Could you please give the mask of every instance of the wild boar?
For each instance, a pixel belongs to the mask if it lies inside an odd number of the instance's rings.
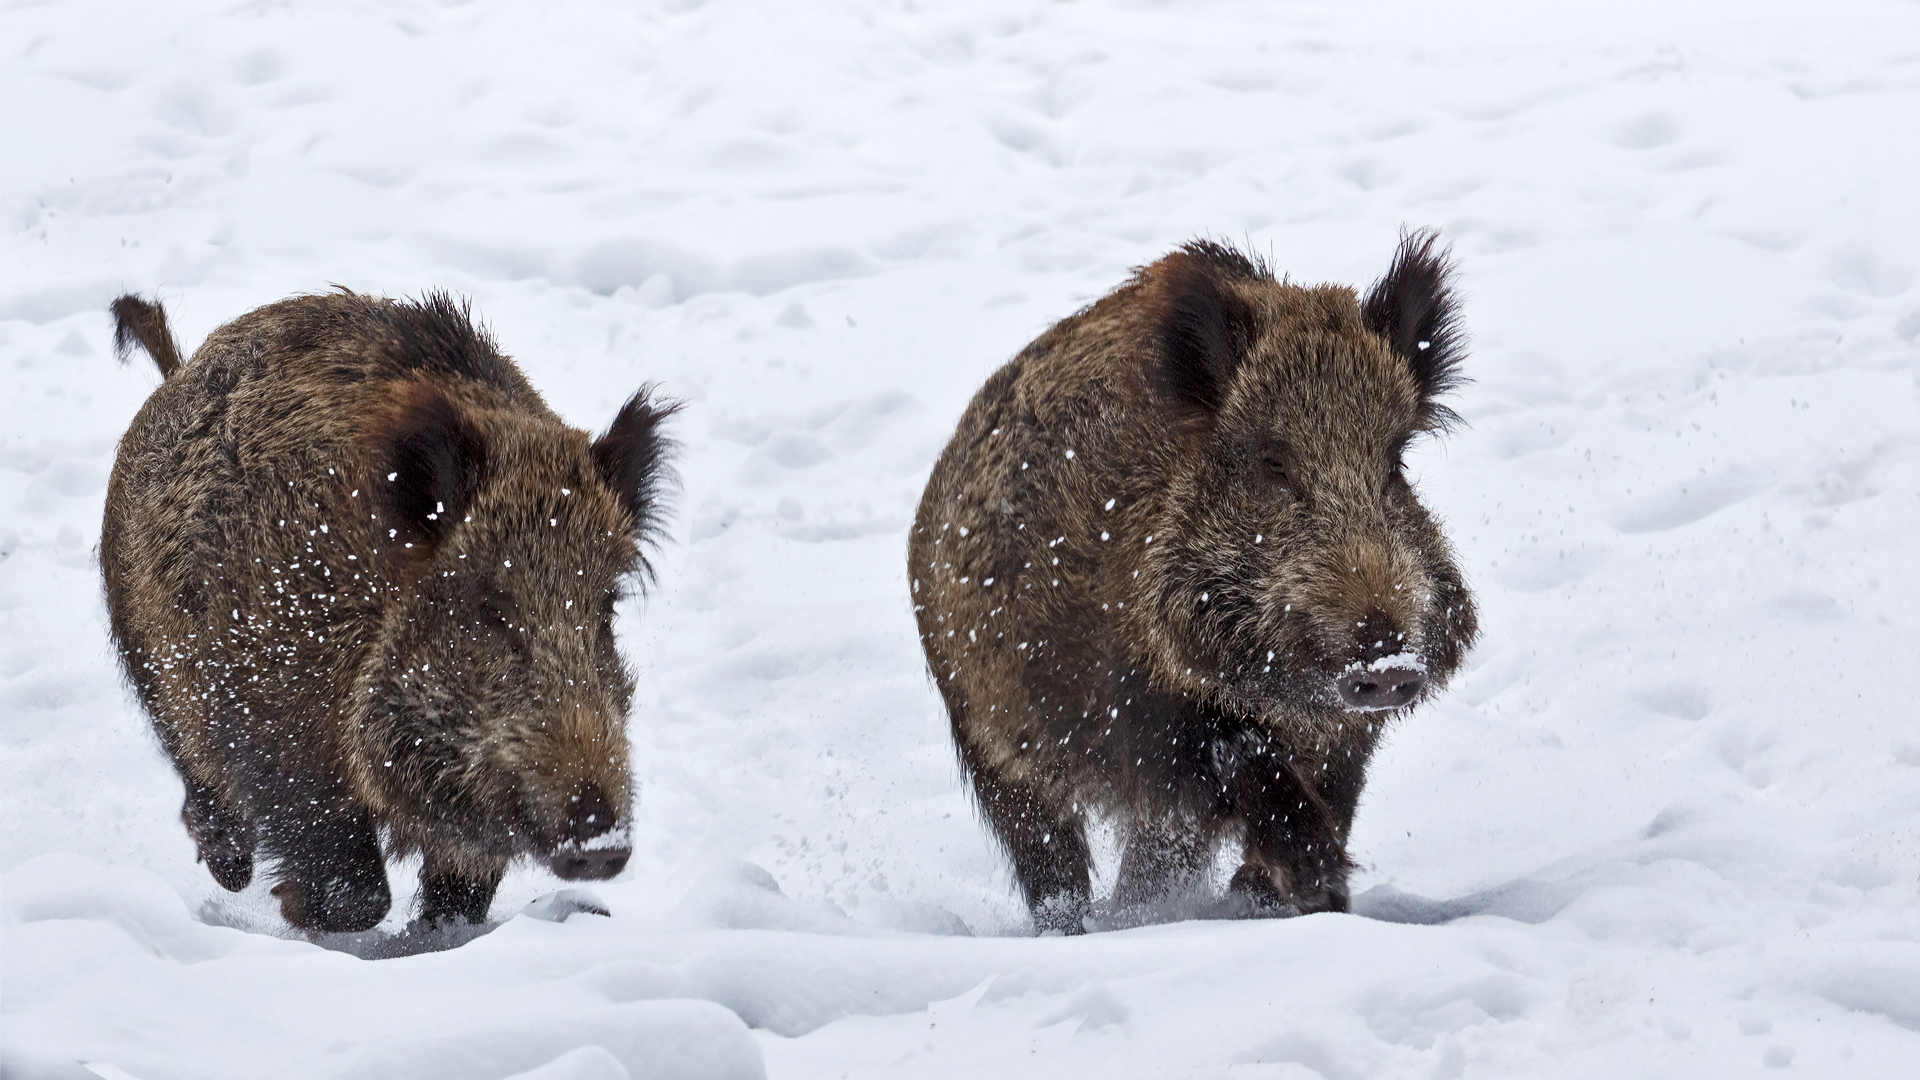
[[[1268,266],[1224,245],[1194,241],[1138,272],[1119,289],[1052,327],[986,381],[933,470],[909,539],[909,575],[919,632],[981,814],[1006,850],[1038,930],[1081,931],[1090,909],[1088,815],[1115,821],[1124,846],[1113,897],[1117,910],[1150,908],[1205,885],[1218,844],[1238,841],[1245,855],[1230,884],[1231,904],[1249,914],[1347,909],[1347,841],[1369,760],[1384,727],[1444,685],[1477,634],[1475,609],[1447,540],[1403,473],[1402,453],[1417,436],[1445,431],[1458,417],[1437,399],[1458,383],[1463,346],[1448,254],[1424,231],[1404,237],[1388,271],[1362,298],[1345,286],[1304,287],[1276,279]]]
[[[273,860],[282,914],[296,928],[348,932],[374,927],[392,906],[384,858],[420,854],[420,919],[484,921],[504,869],[518,855],[542,859],[563,879],[607,879],[628,862],[633,794],[625,727],[634,686],[613,639],[614,603],[628,584],[648,580],[647,546],[659,532],[669,449],[661,424],[677,407],[641,388],[597,439],[562,422],[459,302],[437,292],[415,303],[341,292],[276,302],[218,328],[184,364],[160,306],[128,295],[113,304],[121,359],[138,343],[165,376],[122,439],[106,502],[100,552],[113,637],[126,673],[187,789],[182,818],[217,883],[236,891],[251,882],[256,851]]]

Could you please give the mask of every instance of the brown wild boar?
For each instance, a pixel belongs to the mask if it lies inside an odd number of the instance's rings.
[[[1115,821],[1124,846],[1113,899],[1118,915],[1137,917],[1205,886],[1218,842],[1239,842],[1245,854],[1229,889],[1233,908],[1252,915],[1346,909],[1349,833],[1368,762],[1385,725],[1442,686],[1476,636],[1475,610],[1445,537],[1404,476],[1401,456],[1410,441],[1458,419],[1437,397],[1456,384],[1463,347],[1446,254],[1425,231],[1404,237],[1389,270],[1362,299],[1346,286],[1303,287],[1277,280],[1266,266],[1226,246],[1197,241],[1140,270],[1118,290],[1049,329],[985,382],[933,470],[909,542],[909,574],[920,634],[982,815],[1006,849],[1038,930],[1081,931],[1090,907],[1088,815]]]
[[[643,549],[657,533],[668,446],[660,425],[676,408],[637,392],[598,439],[564,424],[460,304],[437,292],[416,303],[339,292],[276,302],[218,328],[184,364],[159,306],[128,295],[113,304],[120,355],[139,343],[165,376],[123,438],[108,490],[100,550],[113,635],[126,672],[187,788],[182,818],[216,881],[234,891],[250,883],[256,850],[272,859],[284,917],[307,931],[357,931],[377,925],[391,906],[384,857],[422,855],[420,919],[484,921],[504,868],[518,855],[540,858],[563,879],[606,879],[630,857],[631,783],[625,725],[634,683],[616,650],[611,620],[622,586],[649,573]]]

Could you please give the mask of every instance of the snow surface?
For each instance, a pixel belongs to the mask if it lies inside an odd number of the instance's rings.
[[[6,1077],[980,1077],[1911,1077],[1920,1054],[1920,732],[1913,705],[1920,512],[1920,6],[1910,1],[1497,3],[668,2],[623,4],[0,1],[0,370],[6,373],[0,476],[0,985]],[[1401,225],[1438,225],[1460,255],[1475,379],[1453,402],[1472,426],[1411,455],[1424,499],[1448,523],[1481,604],[1485,636],[1451,691],[1390,734],[1355,826],[1356,914],[1264,922],[1185,922],[1068,939],[1028,939],[1007,871],[969,808],[914,635],[903,572],[905,529],[930,464],[979,381],[1044,327],[1194,235],[1250,243],[1298,280],[1364,283],[1383,270]],[[261,884],[230,898],[205,874],[177,819],[181,790],[115,672],[92,553],[115,442],[158,376],[112,364],[106,303],[121,290],[159,291],[186,346],[253,306],[332,283],[388,294],[466,293],[558,411],[595,429],[646,379],[684,397],[681,505],[651,598],[622,608],[621,631],[642,686],[631,729],[642,792],[631,869],[570,899],[537,867],[509,875],[492,932],[466,941],[292,939]],[[411,867],[395,867],[394,935],[412,903]]]

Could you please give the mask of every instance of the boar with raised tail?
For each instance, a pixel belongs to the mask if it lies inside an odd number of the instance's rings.
[[[1006,849],[1038,930],[1081,931],[1090,910],[1088,815],[1114,820],[1125,843],[1113,898],[1117,911],[1150,912],[1205,885],[1219,842],[1238,842],[1244,854],[1230,887],[1231,907],[1253,915],[1346,910],[1347,841],[1369,758],[1387,722],[1430,696],[1454,672],[1477,633],[1474,607],[1439,525],[1421,504],[1401,465],[1408,443],[1458,419],[1438,398],[1456,383],[1463,348],[1447,255],[1425,231],[1404,238],[1386,274],[1361,298],[1345,286],[1303,287],[1277,280],[1265,265],[1225,246],[1196,241],[1141,270],[1121,288],[1048,330],[985,382],[934,469],[909,539],[909,575],[920,634],[982,815]]]
[[[112,630],[126,672],[186,786],[183,821],[217,882],[236,891],[251,882],[257,852],[271,859],[282,913],[296,928],[353,932],[377,925],[391,905],[384,858],[412,852],[422,856],[420,918],[483,922],[505,867],[518,855],[542,860],[563,879],[603,879],[619,873],[629,858],[633,793],[625,726],[634,684],[617,651],[611,622],[624,583],[646,579],[645,547],[657,533],[668,449],[661,423],[675,408],[639,391],[598,439],[564,424],[459,304],[440,293],[409,303],[342,292],[273,303],[220,328],[184,363],[159,306],[128,295],[113,304],[121,355],[138,343],[165,376],[124,436],[109,486],[100,550]]]

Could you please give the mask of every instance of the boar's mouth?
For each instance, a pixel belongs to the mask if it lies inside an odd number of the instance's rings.
[[[1293,640],[1276,649],[1261,651],[1253,662],[1220,673],[1217,691],[1224,701],[1253,713],[1284,703],[1292,707],[1352,713],[1383,713],[1412,706],[1421,700],[1431,680],[1426,658],[1405,649],[1390,655],[1346,659],[1309,641]]]
[[[624,870],[632,854],[629,830],[623,826],[582,843],[567,843],[557,847],[547,860],[549,868],[557,876],[566,880],[605,880],[616,876]]]

